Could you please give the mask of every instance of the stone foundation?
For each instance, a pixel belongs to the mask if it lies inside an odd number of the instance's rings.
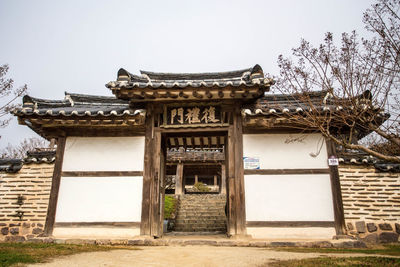
[[[339,169],[341,188],[343,200],[343,204],[347,233],[351,235],[367,242],[379,242],[383,243],[392,242],[397,242],[399,237],[400,231],[400,173],[384,172],[380,172],[372,166],[364,165],[341,165]]]
[[[10,173],[4,172],[0,173],[0,240],[9,241],[21,241],[37,237],[42,235],[46,218],[52,178],[54,166],[54,164],[43,163],[37,164],[34,163],[30,164],[24,164],[21,169],[16,173]]]

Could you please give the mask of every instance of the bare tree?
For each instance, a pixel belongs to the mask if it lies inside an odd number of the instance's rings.
[[[280,115],[290,123],[295,124],[304,129],[314,129],[344,148],[361,150],[378,158],[394,162],[400,162],[400,158],[393,153],[385,153],[385,150],[357,141],[370,133],[375,133],[379,142],[387,143],[386,147],[400,152],[400,111],[399,94],[400,76],[399,57],[400,32],[398,12],[400,8],[400,1],[390,0],[382,0],[364,13],[364,20],[367,28],[377,33],[376,37],[368,40],[359,38],[355,32],[342,34],[341,44],[338,48],[334,43],[332,33],[327,33],[323,43],[316,47],[302,39],[300,46],[292,50],[295,61],[280,55],[278,59],[280,70],[280,76],[274,78],[278,81],[275,86],[276,90],[287,96],[289,101],[300,103],[306,107],[300,112],[284,113]],[[323,90],[325,97],[315,98],[315,92]]]
[[[6,65],[0,65],[0,128],[3,128],[7,126],[12,118],[10,112],[17,107],[16,100],[27,92],[27,84],[20,87],[14,89],[14,81],[11,79],[6,77],[7,73],[9,69],[9,66],[5,64]]]
[[[46,148],[49,146],[49,142],[46,140],[42,138],[34,137],[30,137],[32,138],[27,138],[22,141],[19,145],[15,146],[8,144],[5,148],[0,151],[0,158],[4,159],[5,158],[22,159],[26,157],[28,151],[35,151],[42,148]]]

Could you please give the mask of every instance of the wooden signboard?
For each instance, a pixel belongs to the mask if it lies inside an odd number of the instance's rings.
[[[171,106],[165,105],[164,110],[162,127],[187,127],[204,126],[223,125],[223,117],[220,106],[199,104],[200,105],[180,106],[175,105]]]

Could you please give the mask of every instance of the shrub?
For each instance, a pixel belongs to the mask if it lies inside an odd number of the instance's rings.
[[[176,207],[176,199],[172,196],[165,196],[164,209],[164,219],[172,219],[175,217]]]
[[[205,184],[201,182],[198,182],[194,184],[194,187],[195,191],[202,192],[208,192],[210,191],[210,187],[209,189]]]

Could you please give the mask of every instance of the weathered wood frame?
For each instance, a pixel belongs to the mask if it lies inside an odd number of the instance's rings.
[[[338,166],[329,166],[330,171],[330,175],[332,195],[334,212],[335,225],[336,235],[346,235],[346,230],[344,216],[343,202],[342,198],[340,182],[339,175]],[[335,143],[328,139],[326,139],[326,144],[328,156],[329,159],[332,155],[337,158],[336,149]]]
[[[243,153],[243,129],[240,105],[236,104],[231,106],[232,108],[230,113],[232,117],[232,125],[229,126],[226,147],[226,156],[225,158],[227,186],[227,204],[228,208],[227,217],[227,234],[230,236],[242,236],[246,235],[246,220],[245,201],[244,178]]]
[[[53,232],[55,220],[57,205],[59,191],[62,169],[63,161],[66,141],[66,137],[59,137],[57,140],[57,146],[55,164],[53,174],[51,187],[49,201],[44,231],[45,236],[51,236]]]
[[[163,223],[164,202],[163,198],[164,194],[165,165],[166,153],[165,149],[162,149],[162,134],[159,128],[155,128],[155,120],[158,111],[151,102],[146,107],[147,112],[145,136],[144,168],[143,175],[142,211],[141,216],[141,235],[146,235],[156,237],[161,237],[163,233]]]

